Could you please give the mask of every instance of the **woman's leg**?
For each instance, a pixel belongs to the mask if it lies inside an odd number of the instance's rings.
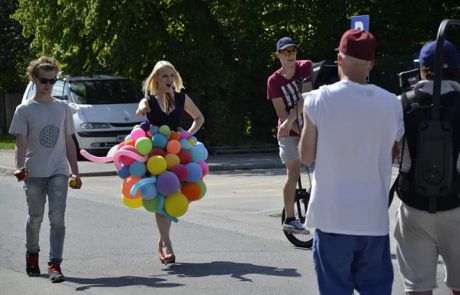
[[[159,243],[159,247],[162,248],[163,253],[167,256],[172,255],[174,254],[170,237],[171,220],[168,218],[162,215],[163,214],[156,213],[155,215],[156,221],[160,236]]]

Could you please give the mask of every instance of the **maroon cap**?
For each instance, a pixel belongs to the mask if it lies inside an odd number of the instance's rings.
[[[339,47],[339,51],[348,56],[363,60],[372,61],[374,58],[376,46],[376,40],[374,36],[370,33],[366,31],[358,29],[348,29],[343,35],[341,39]]]

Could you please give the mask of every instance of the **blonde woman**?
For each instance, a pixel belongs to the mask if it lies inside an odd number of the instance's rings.
[[[168,125],[171,130],[183,130],[183,119],[186,113],[193,119],[193,122],[187,131],[194,135],[200,129],[204,122],[204,118],[201,112],[188,95],[181,91],[184,87],[180,74],[170,62],[166,61],[158,61],[149,76],[144,82],[143,89],[145,97],[140,102],[137,110],[136,115],[140,117],[146,115],[150,123],[157,126]],[[175,257],[170,236],[171,220],[156,212],[155,216],[158,229],[160,235],[158,252],[161,263],[166,264],[175,262]]]

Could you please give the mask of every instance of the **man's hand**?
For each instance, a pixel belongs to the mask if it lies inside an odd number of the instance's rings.
[[[288,136],[290,133],[291,128],[292,130],[292,120],[290,123],[288,119],[285,119],[281,124],[278,129],[278,137]]]
[[[28,172],[27,168],[23,167],[24,168],[17,169],[15,170],[14,175],[17,179],[18,182],[22,181],[28,176]]]
[[[72,175],[69,179],[69,187],[71,187],[73,189],[80,189],[82,186],[82,182],[80,177],[78,176]]]

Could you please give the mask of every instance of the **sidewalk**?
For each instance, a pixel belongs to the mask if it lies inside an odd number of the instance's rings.
[[[241,154],[219,155],[209,155],[207,162],[208,163],[210,172],[219,171],[245,170],[256,169],[277,169],[284,168],[277,153],[259,153],[257,154]],[[96,163],[88,161],[79,161],[79,167],[81,176],[96,176],[115,175],[116,171],[113,163]],[[12,175],[15,169],[14,158],[14,151],[10,150],[0,150],[0,175]]]

